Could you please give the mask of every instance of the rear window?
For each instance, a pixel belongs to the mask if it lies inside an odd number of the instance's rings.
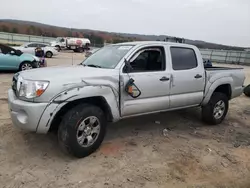
[[[197,65],[197,60],[196,55],[193,49],[187,48],[175,47],[171,47],[170,50],[171,51],[172,63],[173,70],[186,70],[196,68],[198,64]]]

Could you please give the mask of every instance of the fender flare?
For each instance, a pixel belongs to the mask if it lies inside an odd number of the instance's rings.
[[[49,129],[53,120],[61,109],[70,102],[76,101],[76,100],[88,98],[93,97],[103,97],[110,109],[112,117],[113,117],[113,122],[118,121],[120,118],[119,101],[119,97],[116,96],[111,88],[112,87],[104,86],[83,86],[81,87],[74,87],[61,92],[53,98],[47,106],[42,114],[37,127],[37,132],[41,132],[46,133]]]
[[[222,85],[229,84],[232,90],[233,86],[233,78],[231,77],[223,77],[218,79],[217,79],[212,82],[212,83],[208,81],[208,83],[205,89],[204,98],[201,104],[202,106],[207,104],[209,101],[212,95],[217,88]]]

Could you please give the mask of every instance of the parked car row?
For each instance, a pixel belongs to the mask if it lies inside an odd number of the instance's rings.
[[[22,51],[18,50],[15,49],[6,45],[0,44],[0,70],[4,70],[21,71],[30,69],[34,68],[38,68],[40,63],[39,64],[40,59],[32,54],[24,53]]]
[[[20,71],[35,68],[46,66],[46,63],[44,63],[44,58],[51,58],[54,56],[58,55],[59,53],[55,47],[50,46],[50,44],[40,43],[26,43],[22,45],[17,47],[12,47],[2,44],[0,44],[0,70],[11,70]],[[94,53],[100,49],[98,48],[94,48],[85,52],[85,56],[86,58],[93,54]],[[36,53],[38,49],[42,50],[44,55],[43,56],[43,57],[37,55]]]
[[[43,67],[46,65],[44,58],[45,57],[47,58],[51,58],[54,56],[58,55],[58,52],[55,47],[52,47],[48,45],[50,44],[40,43],[26,43],[22,45],[17,47],[12,47],[2,44],[0,44],[0,70],[4,70],[21,71],[30,69],[34,68]],[[39,49],[43,51],[44,57],[42,57],[36,55],[37,49]]]
[[[17,47],[12,47],[15,48],[17,50],[19,50],[23,52],[24,53],[28,53],[34,55],[35,55],[35,49],[38,48],[42,48],[44,51],[45,57],[49,58],[53,58],[51,57],[58,55],[58,52],[55,47],[49,46],[49,44],[41,43],[26,43],[22,45]]]

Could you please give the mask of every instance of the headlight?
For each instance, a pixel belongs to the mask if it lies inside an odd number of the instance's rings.
[[[28,99],[29,99],[41,96],[44,92],[48,86],[49,84],[49,82],[47,81],[36,81],[26,80],[22,80],[20,84],[19,95],[20,97],[24,97]]]

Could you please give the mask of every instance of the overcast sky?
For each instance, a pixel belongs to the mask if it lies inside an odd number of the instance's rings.
[[[34,21],[53,25],[78,28],[103,30],[108,31],[130,33],[165,35],[177,36],[191,39],[202,40],[230,45],[243,46],[250,46],[250,0],[39,0],[9,0],[1,3],[0,10],[0,19],[14,19]]]

